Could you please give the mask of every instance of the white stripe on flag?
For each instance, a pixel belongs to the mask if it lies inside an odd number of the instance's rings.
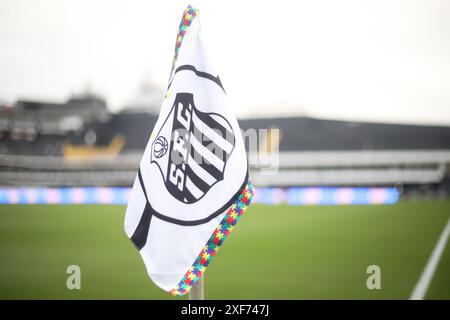
[[[189,156],[188,160],[188,164],[193,172],[210,186],[214,184],[217,180],[208,172],[199,165],[192,156]]]
[[[186,177],[186,187],[195,198],[198,199],[203,196],[204,193],[191,181],[189,177]]]
[[[213,129],[206,124],[197,116],[195,112],[193,114],[194,121],[194,125],[201,131],[203,135],[205,135],[212,141],[228,154],[230,154],[232,150],[233,146]]]
[[[224,161],[220,159],[213,153],[207,148],[204,146],[196,139],[194,134],[190,134],[190,141],[191,145],[197,152],[199,154],[204,158],[210,163],[216,167],[220,172],[223,172],[224,165]],[[193,159],[196,160],[198,159]]]

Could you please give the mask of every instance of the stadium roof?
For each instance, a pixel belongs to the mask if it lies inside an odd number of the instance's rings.
[[[290,118],[273,118],[241,120],[240,124],[243,129],[254,128],[280,128],[281,134],[280,151],[293,151],[308,150],[312,151],[327,150],[389,150],[434,149],[450,149],[450,127],[407,125],[353,122],[317,119],[305,117],[294,117]]]
[[[450,127],[407,125],[352,122],[317,119],[305,117],[293,117],[289,118],[268,118],[239,120],[240,126],[244,131],[251,128],[259,129],[280,128],[281,134],[280,151],[310,151],[333,150],[409,150],[438,149],[450,149]],[[153,115],[148,113],[120,113],[114,115],[109,122],[97,124],[95,129],[98,136],[98,143],[107,144],[116,134],[120,133],[126,137],[127,141],[126,149],[140,149],[144,148],[157,118]]]

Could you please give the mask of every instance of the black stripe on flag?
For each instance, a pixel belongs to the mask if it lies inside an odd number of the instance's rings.
[[[231,131],[228,129],[231,128],[227,122],[229,128],[226,128],[221,124],[214,119],[213,118],[210,114],[199,112],[198,113],[196,109],[194,109],[196,116],[212,129],[217,130],[221,133],[225,140],[226,138],[230,139],[232,136],[233,140],[234,140],[234,136]],[[235,141],[229,142],[234,145],[234,142]],[[225,119],[224,117],[224,121],[226,121]]]
[[[195,161],[204,169],[210,174],[217,180],[222,180],[223,178],[223,172],[219,170],[213,165],[204,158],[191,146],[191,156],[193,159]]]
[[[193,133],[196,139],[200,142],[201,142],[204,147],[211,151],[211,153],[215,154],[218,158],[227,162],[229,154],[224,151],[223,149],[207,136],[197,128],[194,123],[194,127]]]
[[[184,194],[185,197],[187,201],[192,202],[194,202],[198,199],[196,198],[195,198],[193,194],[188,190],[190,189],[185,189],[186,191]]]
[[[146,191],[144,185],[140,168],[138,171],[138,177],[142,191],[143,191],[146,201],[145,207],[142,215],[137,227],[136,227],[135,231],[131,237],[131,240],[138,250],[141,250],[145,246],[147,239],[151,220],[153,215],[153,211],[149,203]]]
[[[201,77],[209,80],[215,83],[225,92],[225,91],[221,82],[219,76],[213,76],[213,75],[206,72],[200,71],[196,69],[193,65],[182,65],[175,70],[174,75],[181,71],[191,71],[195,73],[198,77]],[[168,91],[172,84],[173,78],[172,76],[172,79],[169,84],[167,90]]]
[[[191,180],[194,185],[204,193],[206,193],[210,188],[210,186],[202,179],[196,175],[190,167],[191,166],[186,166],[186,168],[185,172],[187,177]]]
[[[146,204],[142,215],[138,225],[135,231],[130,239],[138,250],[140,250],[146,245],[152,215],[148,201],[146,201]]]

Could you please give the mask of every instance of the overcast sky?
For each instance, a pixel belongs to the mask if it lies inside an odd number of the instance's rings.
[[[62,101],[73,93],[83,91],[87,86],[106,97],[111,109],[118,110],[134,97],[142,81],[152,81],[164,89],[169,75],[177,29],[184,7],[191,2],[200,9],[202,28],[212,58],[220,71],[220,75],[237,114],[277,112],[283,109],[318,117],[377,121],[450,124],[450,0],[413,0],[339,1],[335,0],[283,1],[244,1],[226,0],[222,1],[83,0],[0,0],[0,100],[11,102],[18,98],[32,98]]]

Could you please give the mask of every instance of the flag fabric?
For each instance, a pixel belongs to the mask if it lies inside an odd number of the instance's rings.
[[[185,295],[202,275],[222,244],[251,202],[253,195],[253,187],[249,178],[245,148],[238,123],[231,109],[223,86],[217,73],[208,58],[201,35],[198,10],[190,6],[184,11],[176,41],[174,58],[167,91],[160,113],[141,160],[128,205],[125,218],[125,231],[140,253],[150,277],[158,286],[174,295]]]

